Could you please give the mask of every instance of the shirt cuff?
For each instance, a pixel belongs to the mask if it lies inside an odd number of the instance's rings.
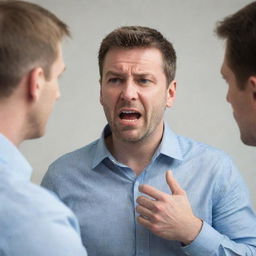
[[[218,250],[220,243],[221,245],[222,235],[218,232],[211,226],[204,221],[203,220],[203,225],[201,231],[193,242],[186,246],[182,247],[183,252],[187,255],[196,256],[200,256],[211,255]]]

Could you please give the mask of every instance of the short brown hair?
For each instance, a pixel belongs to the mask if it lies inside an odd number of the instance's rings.
[[[176,54],[174,49],[172,45],[168,40],[164,38],[162,34],[156,30],[151,28],[138,26],[125,26],[117,29],[113,31],[104,38],[101,44],[100,49],[98,55],[98,60],[100,76],[102,79],[103,66],[106,55],[109,50],[113,48],[137,48],[135,47],[148,48],[153,47],[158,49],[161,51],[163,58],[164,70],[168,84],[174,80],[176,68]]]
[[[46,79],[49,79],[51,66],[57,57],[58,51],[58,44],[64,36],[70,36],[69,27],[54,15],[54,14],[38,5],[32,3],[21,1],[0,0],[0,97],[4,97],[9,96],[16,87],[24,75],[36,67],[42,67],[45,73]]]
[[[235,75],[240,89],[244,89],[245,83],[250,76],[256,74],[256,3],[255,1],[250,4],[246,6],[234,14],[225,18],[225,19],[217,24],[216,32],[219,37],[227,40],[226,52],[227,60],[228,64]]]

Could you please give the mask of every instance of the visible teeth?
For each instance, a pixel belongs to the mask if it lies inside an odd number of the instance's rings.
[[[132,122],[132,120],[134,121],[139,119],[141,116],[141,114],[139,112],[131,110],[123,110],[125,111],[121,111],[119,115],[119,118],[124,120],[128,120]]]
[[[122,111],[122,113],[129,114],[134,113],[138,113],[135,111]]]

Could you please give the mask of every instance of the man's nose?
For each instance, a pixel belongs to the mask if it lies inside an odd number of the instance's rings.
[[[230,97],[229,92],[227,92],[226,96],[226,100],[229,104],[230,102]]]
[[[134,81],[130,80],[128,80],[128,82],[127,80],[123,86],[121,96],[122,99],[130,101],[132,100],[136,100],[138,97],[138,93],[137,88],[138,90],[136,83]]]

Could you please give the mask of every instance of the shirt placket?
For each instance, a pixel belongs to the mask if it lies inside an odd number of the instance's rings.
[[[149,231],[137,222],[137,218],[139,215],[136,211],[136,207],[137,205],[136,200],[138,196],[142,195],[139,191],[139,185],[144,183],[145,171],[135,179],[133,189],[133,197],[134,207],[134,211],[135,221],[134,219],[135,225],[135,234],[136,240],[135,238],[136,248],[136,256],[148,256],[150,255],[149,248]]]

